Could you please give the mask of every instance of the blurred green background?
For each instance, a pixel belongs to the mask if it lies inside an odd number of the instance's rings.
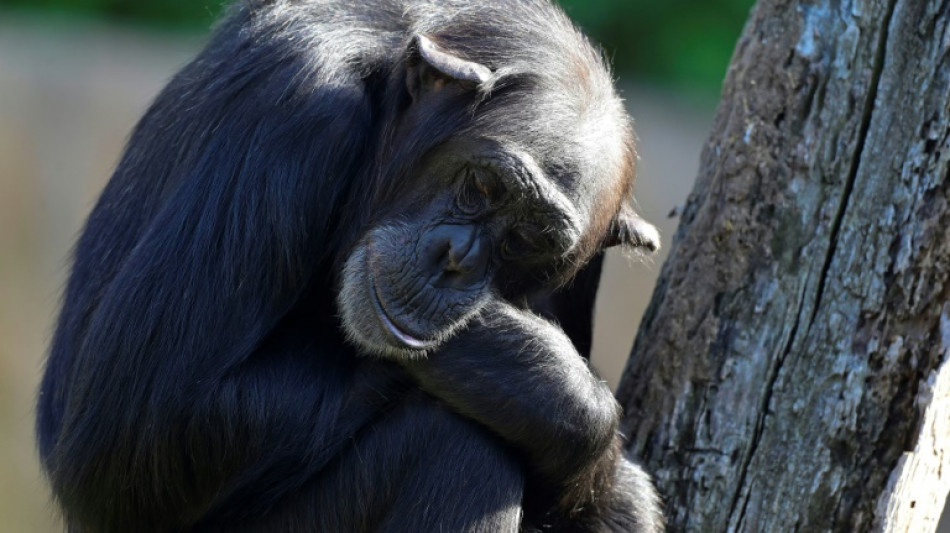
[[[0,532],[42,533],[62,530],[38,465],[33,437],[34,398],[63,284],[69,268],[69,252],[84,219],[114,167],[131,128],[166,81],[197,52],[222,8],[221,0],[0,0]],[[666,248],[651,261],[630,261],[619,255],[609,255],[597,311],[593,361],[608,382],[616,386],[643,309],[649,298],[677,222],[666,214],[685,199],[696,173],[700,150],[708,131],[724,71],[753,0],[561,0],[567,11],[604,48],[616,67],[621,91],[636,122],[641,158],[636,194],[641,214],[659,227]]]
[[[725,67],[753,0],[560,0],[561,4],[572,18],[603,46],[620,74],[635,74],[642,82],[675,86],[704,98],[717,95]],[[200,31],[209,27],[227,2],[200,0],[0,0],[0,4],[21,10],[37,11],[71,16],[92,17],[146,26]]]

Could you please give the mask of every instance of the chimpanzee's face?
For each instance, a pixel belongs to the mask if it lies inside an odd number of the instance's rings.
[[[492,297],[512,301],[567,281],[614,234],[623,237],[641,233],[650,226],[626,227],[624,203],[632,185],[635,153],[627,118],[612,92],[595,96],[612,102],[567,102],[564,93],[537,91],[528,95],[480,106],[477,117],[465,128],[417,159],[398,195],[377,207],[380,220],[367,230],[346,260],[339,299],[343,325],[352,341],[369,352],[396,357],[413,357],[434,349],[465,325]],[[412,105],[446,105],[445,97],[435,103],[425,101],[432,94],[420,94]],[[560,106],[590,110],[571,113],[545,113]],[[578,97],[592,98],[589,92],[578,92]]]

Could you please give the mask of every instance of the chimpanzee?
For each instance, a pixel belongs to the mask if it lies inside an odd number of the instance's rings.
[[[171,81],[143,116],[80,238],[40,392],[37,424],[41,457],[70,532],[217,531],[308,532],[385,531],[659,531],[662,527],[654,492],[645,474],[620,453],[619,407],[605,384],[587,368],[591,291],[596,285],[601,249],[616,244],[655,249],[656,232],[628,207],[636,158],[631,125],[600,54],[548,0],[249,0],[233,7],[204,50]]]

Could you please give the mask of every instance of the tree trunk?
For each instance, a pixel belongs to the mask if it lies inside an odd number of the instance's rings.
[[[666,505],[670,530],[703,532],[934,531],[950,482],[950,202],[950,0],[760,0],[744,30],[727,77],[712,135],[705,148],[700,172],[619,389],[632,450],[655,476]]]

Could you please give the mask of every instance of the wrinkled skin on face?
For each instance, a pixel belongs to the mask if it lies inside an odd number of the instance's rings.
[[[504,150],[497,143],[483,142],[484,148],[465,157],[437,157],[422,174],[433,177],[419,181],[441,183],[438,174],[452,177],[440,192],[412,191],[420,195],[406,214],[373,228],[355,249],[346,264],[341,302],[345,320],[355,341],[376,353],[410,357],[434,348],[446,340],[480,310],[491,296],[507,288],[496,283],[503,274],[526,285],[541,285],[557,276],[557,268],[566,264],[583,231],[578,212],[564,194],[553,186],[527,154]]]

